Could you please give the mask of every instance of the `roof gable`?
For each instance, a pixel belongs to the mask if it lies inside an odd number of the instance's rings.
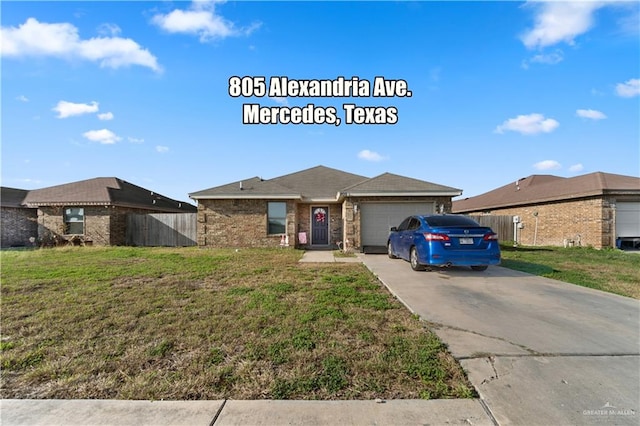
[[[549,175],[532,175],[488,192],[477,196],[453,201],[453,211],[459,213],[509,207],[514,206],[572,199],[583,197],[601,195],[614,192],[629,192],[640,194],[640,178],[600,172],[596,172],[588,174],[569,178],[560,177]]]
[[[300,193],[306,198],[322,198],[335,199],[340,191],[346,187],[364,181],[367,177],[362,176],[322,166],[317,166],[312,168],[282,176],[272,180],[279,184],[292,189]]]
[[[29,207],[52,206],[62,206],[75,205],[79,206],[94,205],[100,205],[139,208],[158,211],[189,212],[197,211],[194,205],[178,201],[114,177],[101,177],[29,191],[24,201]]]
[[[343,194],[349,196],[380,194],[385,194],[389,193],[398,194],[442,195],[447,195],[454,196],[459,195],[463,192],[459,189],[390,173],[385,173],[380,175],[343,189]]]

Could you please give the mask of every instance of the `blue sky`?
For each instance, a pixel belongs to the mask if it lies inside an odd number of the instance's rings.
[[[389,172],[463,189],[465,197],[477,195],[531,174],[550,174],[569,177],[597,171],[640,176],[640,43],[638,2],[247,2],[1,2],[1,86],[2,186],[33,189],[101,176],[115,176],[173,198],[187,201],[188,193],[255,176],[271,178],[321,164],[370,177]],[[230,97],[229,78],[235,76],[264,77],[267,90],[273,78],[335,80],[338,76],[373,83],[376,77],[406,81],[412,97]],[[243,103],[294,110],[312,103],[316,109],[334,107],[341,124],[243,124]],[[347,124],[343,104],[396,109],[396,124]]]

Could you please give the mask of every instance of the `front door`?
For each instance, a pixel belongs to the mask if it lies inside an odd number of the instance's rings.
[[[329,245],[329,240],[328,236],[329,232],[329,211],[328,206],[316,207],[311,208],[311,224],[312,234],[311,245]]]

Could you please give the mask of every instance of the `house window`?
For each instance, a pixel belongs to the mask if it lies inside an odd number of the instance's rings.
[[[279,234],[284,234],[286,231],[286,202],[268,202],[268,235]]]
[[[66,234],[73,234],[84,235],[84,209],[75,207],[68,207],[64,209],[64,220],[65,224]]]

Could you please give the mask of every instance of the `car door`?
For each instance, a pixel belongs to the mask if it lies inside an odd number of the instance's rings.
[[[404,258],[403,251],[403,239],[404,233],[407,229],[410,218],[411,217],[404,219],[394,232],[392,232],[390,236],[390,240],[394,253],[399,257]]]
[[[414,217],[411,217],[407,225],[407,229],[403,233],[403,239],[402,237],[403,245],[403,258],[409,259],[410,253],[410,248],[415,245],[416,231],[420,228],[421,224],[418,218]]]

